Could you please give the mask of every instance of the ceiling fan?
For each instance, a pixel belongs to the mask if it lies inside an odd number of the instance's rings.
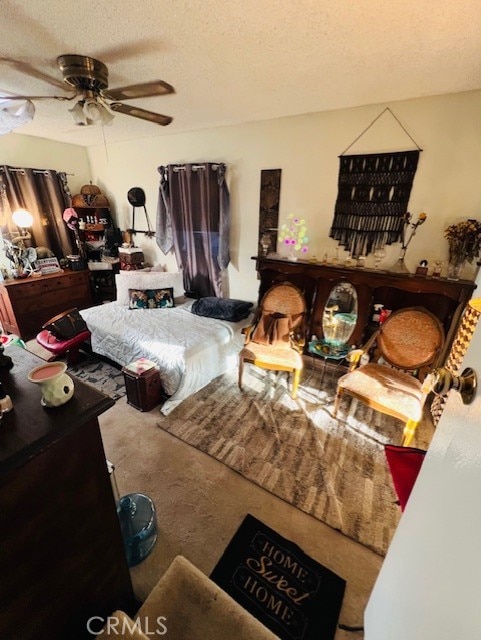
[[[175,92],[174,88],[169,84],[161,80],[131,85],[115,89],[108,89],[108,68],[104,63],[92,57],[70,54],[57,57],[57,64],[62,74],[64,83],[76,93],[70,96],[0,96],[0,100],[10,101],[23,100],[29,102],[42,99],[52,99],[64,101],[77,100],[73,108],[69,110],[76,124],[85,126],[98,123],[109,124],[115,115],[111,112],[118,112],[152,122],[165,127],[173,121],[171,117],[119,102],[119,100],[125,100],[171,94]]]

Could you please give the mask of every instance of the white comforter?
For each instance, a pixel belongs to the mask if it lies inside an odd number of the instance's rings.
[[[206,385],[213,379],[238,365],[237,357],[243,343],[241,328],[247,324],[249,319],[234,323],[193,315],[190,310],[193,300],[171,309],[131,309],[114,301],[80,311],[92,334],[91,341],[93,351],[123,366],[141,357],[149,358],[158,365],[164,392],[171,397],[161,406],[161,412],[167,415],[186,398]]]

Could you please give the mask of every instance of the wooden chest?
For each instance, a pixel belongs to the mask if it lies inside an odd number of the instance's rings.
[[[119,248],[119,258],[121,264],[134,265],[141,265],[144,260],[144,255],[142,249],[132,248],[127,249]]]
[[[141,411],[149,411],[160,404],[161,400],[161,383],[158,368],[152,368],[146,372],[137,373],[124,366],[123,370],[127,396],[127,403]]]

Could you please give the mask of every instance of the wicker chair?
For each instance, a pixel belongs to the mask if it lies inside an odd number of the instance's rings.
[[[370,339],[363,349],[356,350],[350,353],[351,366],[350,371],[338,380],[334,409],[336,416],[342,394],[347,393],[375,410],[399,419],[405,422],[402,445],[408,446],[411,442],[418,424],[422,417],[424,403],[429,389],[424,389],[422,381],[436,360],[444,343],[444,330],[438,318],[424,308],[415,307],[401,309],[390,315],[380,328]],[[363,355],[368,353],[374,349],[374,360],[382,358],[386,364],[371,362],[358,366]]]
[[[245,345],[239,355],[239,372],[238,383],[241,390],[244,363],[247,362],[264,369],[293,373],[292,388],[291,394],[294,399],[297,394],[301,371],[303,367],[302,352],[305,342],[305,328],[306,302],[300,289],[287,282],[272,286],[263,297],[258,308],[253,324],[244,329],[245,337]]]

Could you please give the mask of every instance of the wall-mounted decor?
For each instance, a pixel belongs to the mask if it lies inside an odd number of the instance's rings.
[[[269,170],[261,170],[260,198],[259,219],[258,244],[258,251],[259,255],[267,255],[272,252],[276,252],[277,242],[278,223],[281,177],[281,169],[273,169]]]
[[[402,240],[406,213],[414,177],[418,164],[420,148],[388,107],[372,122],[340,156],[340,163],[338,183],[338,195],[335,207],[334,218],[329,235],[354,256],[366,255],[376,248]],[[387,111],[391,114],[416,146],[416,150],[354,155],[345,155],[346,151]]]
[[[127,196],[129,202],[132,206],[132,228],[128,229],[127,232],[131,236],[140,233],[144,234],[149,238],[155,237],[155,232],[152,228],[145,204],[146,200],[145,193],[143,189],[139,187],[134,187],[129,190]],[[140,230],[135,228],[135,209],[141,207],[143,208],[147,226],[147,230]]]

